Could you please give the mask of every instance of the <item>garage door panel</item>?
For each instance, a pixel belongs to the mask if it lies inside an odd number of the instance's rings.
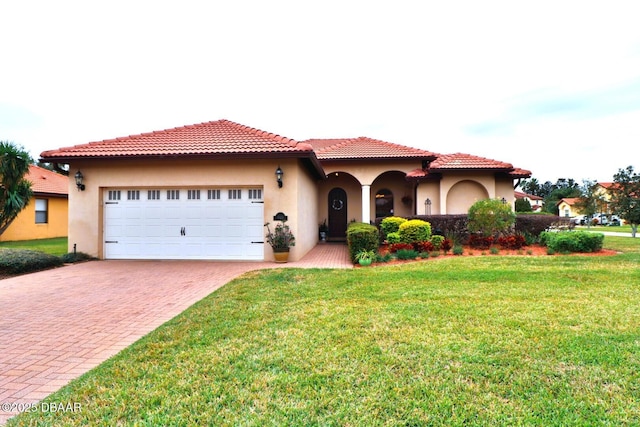
[[[264,256],[263,233],[264,212],[262,203],[253,203],[247,199],[249,193],[245,189],[200,191],[192,189],[166,190],[146,190],[124,189],[120,190],[105,190],[104,220],[105,258],[118,259],[205,259],[262,260]],[[122,199],[117,199],[118,193],[122,194]]]

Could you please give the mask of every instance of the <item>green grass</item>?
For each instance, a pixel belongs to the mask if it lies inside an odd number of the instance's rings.
[[[589,231],[612,232],[622,233],[626,233],[631,234],[631,225],[622,225],[620,226],[593,226],[589,227],[585,226],[577,226],[576,229],[581,229]]]
[[[56,238],[32,240],[22,241],[0,242],[0,248],[13,249],[19,249],[37,251],[43,252],[51,255],[60,256],[68,252],[68,237],[59,237],[61,238]]]
[[[160,328],[49,397],[46,401],[81,403],[81,412],[28,413],[11,420],[8,425],[244,425],[248,426],[313,425],[391,426],[400,425],[533,425],[556,426],[579,425],[638,425],[640,416],[640,239],[605,237],[605,247],[626,252],[615,256],[538,256],[444,257],[420,263],[349,270],[279,269],[249,273],[218,290]]]

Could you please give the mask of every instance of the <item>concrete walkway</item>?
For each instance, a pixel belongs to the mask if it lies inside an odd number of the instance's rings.
[[[248,271],[259,269],[300,267],[305,268],[351,268],[346,246],[342,244],[326,244],[317,246],[300,261],[283,264],[267,262],[147,261],[93,261],[7,279],[0,281],[0,426],[27,405],[36,403],[139,339],[233,279]]]

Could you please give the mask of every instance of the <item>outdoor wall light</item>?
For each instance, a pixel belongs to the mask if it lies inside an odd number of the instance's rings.
[[[77,188],[79,191],[84,191],[85,189],[85,185],[83,184],[83,180],[84,178],[82,173],[78,170],[75,175],[75,179]]]
[[[283,184],[283,177],[284,173],[282,169],[281,169],[279,165],[275,172],[276,178],[278,185],[279,188],[282,188]]]

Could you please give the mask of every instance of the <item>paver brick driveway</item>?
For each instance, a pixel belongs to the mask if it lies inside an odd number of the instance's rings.
[[[285,266],[296,267],[350,267],[345,246],[331,246],[316,248],[301,261],[284,265],[259,262],[146,261],[94,261],[7,279],[0,281],[0,404],[24,405],[37,402],[115,354],[242,273],[252,270]],[[16,410],[5,412],[0,407],[0,424],[4,423]]]

